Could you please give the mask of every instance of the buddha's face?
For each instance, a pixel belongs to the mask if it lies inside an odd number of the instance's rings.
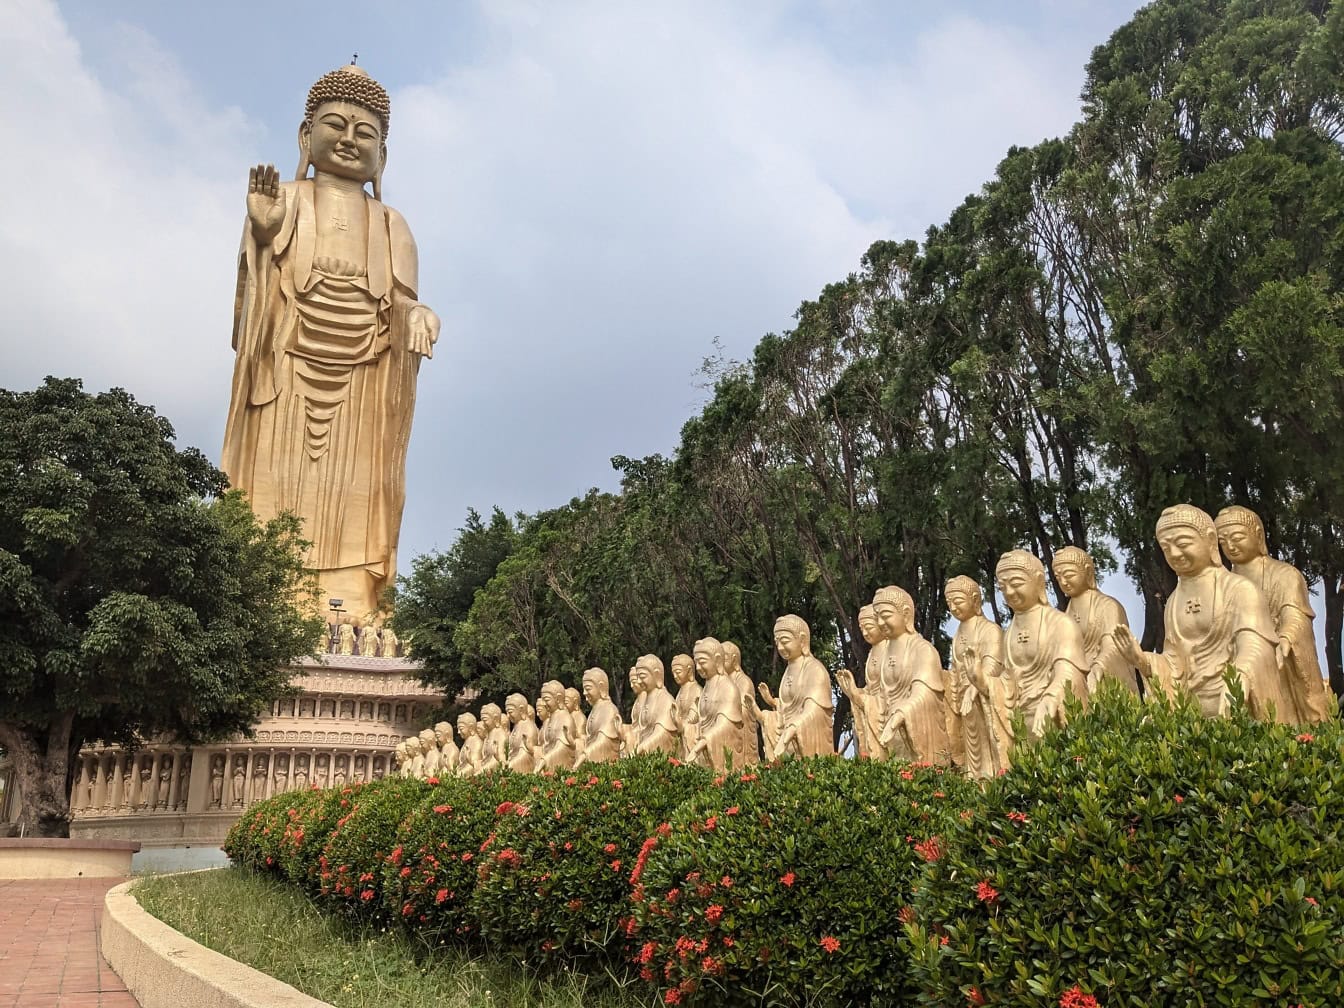
[[[717,674],[713,655],[707,647],[695,647],[693,654],[694,668],[704,680],[708,680]]]
[[[545,721],[550,715],[552,711],[548,697],[544,694],[537,697],[534,705],[537,715],[540,720]]]
[[[483,740],[487,737],[490,727],[484,718],[476,723],[475,728],[475,736]]]
[[[1214,564],[1217,547],[1214,534],[1205,535],[1191,526],[1174,526],[1163,531],[1158,537],[1158,542],[1171,569],[1180,577],[1198,574]]]
[[[963,622],[973,617],[979,610],[978,600],[973,598],[971,594],[960,588],[954,588],[946,592],[945,598],[949,611],[958,621]]]
[[[427,752],[436,745],[437,739],[433,729],[426,729],[420,733],[419,739],[422,751]]]
[[[596,676],[590,675],[585,675],[583,679],[583,694],[584,698],[590,706],[596,704],[602,697],[602,693],[599,681]]]
[[[1082,594],[1094,586],[1090,570],[1084,566],[1069,560],[1064,560],[1053,563],[1052,568],[1061,588],[1068,597],[1073,598]]]
[[[870,612],[859,616],[859,626],[864,640],[871,646],[875,644],[882,639],[882,633],[875,616]]]
[[[406,753],[412,758],[420,753],[421,746],[418,738],[413,737],[405,741]]]
[[[546,703],[548,709],[553,712],[564,708],[564,694],[563,690],[549,689],[543,689],[541,696],[541,700]]]
[[[887,637],[892,638],[898,637],[908,632],[910,628],[910,623],[908,611],[892,602],[883,601],[874,603],[874,610],[877,621],[883,629]]]
[[[650,675],[648,670],[644,666],[637,665],[632,669],[631,676],[632,685],[637,693],[646,693],[650,687]]]
[[[309,160],[316,171],[365,183],[373,180],[378,173],[383,153],[383,145],[380,121],[376,115],[363,107],[347,101],[327,101],[318,106],[310,123],[301,127],[301,140],[306,138]]]
[[[459,737],[465,739],[469,737],[473,734],[475,726],[474,718],[468,715],[461,715],[457,721],[457,730]]]
[[[693,664],[689,661],[683,658],[672,662],[672,674],[675,682],[679,685],[683,685],[689,681],[693,674]]]
[[[998,586],[1009,606],[1015,613],[1029,611],[1039,603],[1044,590],[1042,575],[1019,569],[1009,569],[996,577]]]
[[[453,739],[453,730],[451,725],[446,722],[442,722],[435,725],[435,734],[436,742],[441,746],[449,742]]]
[[[636,693],[642,692],[638,680],[638,669],[635,665],[628,670],[628,682],[632,690]]]
[[[1242,525],[1226,526],[1218,532],[1218,540],[1223,552],[1233,564],[1248,563],[1261,555],[1260,543],[1258,537],[1254,536],[1251,530]]]
[[[565,690],[565,707],[570,712],[577,712],[579,708],[580,695],[578,691],[571,688]]]
[[[801,638],[792,628],[782,627],[775,630],[774,639],[777,652],[785,661],[792,661],[800,657],[803,652],[803,643]]]
[[[523,718],[526,708],[525,702],[518,698],[510,697],[506,702],[505,711],[511,724],[516,724]]]

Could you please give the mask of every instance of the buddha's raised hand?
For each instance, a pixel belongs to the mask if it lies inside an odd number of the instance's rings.
[[[269,244],[278,233],[285,217],[286,205],[285,191],[280,187],[278,172],[273,165],[265,164],[250,168],[247,198],[247,210],[254,237],[259,244]]]

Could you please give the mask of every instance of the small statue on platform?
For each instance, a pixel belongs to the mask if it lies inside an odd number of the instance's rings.
[[[307,791],[309,788],[309,757],[306,755],[300,755],[296,757],[294,771],[294,782],[295,790],[300,791]]]
[[[779,735],[772,745],[774,757],[834,755],[833,722],[834,705],[830,677],[825,667],[810,652],[810,628],[800,616],[789,614],[778,618],[773,629],[777,653],[788,663],[781,681],[778,701],[774,698],[767,684],[760,683],[759,693],[765,704],[778,712]],[[756,717],[764,722],[757,707]]]
[[[1089,554],[1073,545],[1057,550],[1052,561],[1052,568],[1061,589],[1070,599],[1066,613],[1079,627],[1082,637],[1085,658],[1088,664],[1087,685],[1090,694],[1097,691],[1103,678],[1115,679],[1137,696],[1138,686],[1135,670],[1124,657],[1115,637],[1116,627],[1129,625],[1122,603],[1098,590],[1094,562]]]
[[[234,807],[239,808],[243,807],[246,781],[246,757],[239,756],[235,761],[232,779],[232,803]]]
[[[1137,665],[1147,685],[1171,694],[1181,690],[1194,696],[1206,717],[1223,716],[1228,712],[1230,701],[1223,675],[1229,663],[1236,668],[1249,708],[1258,719],[1284,719],[1288,706],[1281,697],[1275,648],[1279,640],[1264,599],[1254,582],[1225,569],[1220,562],[1216,528],[1209,514],[1189,504],[1164,509],[1156,525],[1157,538],[1168,564],[1178,577],[1176,589],[1166,602],[1164,617],[1165,637],[1162,654],[1144,653],[1128,628],[1117,628],[1116,639],[1127,661]]]
[[[1062,725],[1065,720],[1064,698],[1070,691],[1086,704],[1088,697],[1086,684],[1087,666],[1081,633],[1074,621],[1050,605],[1047,598],[1044,566],[1038,558],[1023,550],[1012,550],[1002,555],[996,566],[996,582],[1014,616],[1004,634],[1004,666],[1013,686],[1013,708],[1023,714],[1028,732],[1037,739],[1052,725]]]
[[[836,682],[850,700],[855,730],[855,738],[859,755],[873,759],[885,759],[887,755],[879,740],[884,722],[880,674],[886,646],[885,634],[877,620],[873,605],[862,606],[857,616],[860,631],[869,649],[864,671],[865,680],[863,688],[858,687],[852,672],[846,668],[836,672]]]
[[[218,755],[212,760],[210,785],[211,799],[211,807],[217,809],[222,808],[223,787],[226,770],[224,756]]]
[[[533,773],[540,732],[534,719],[535,713],[523,695],[519,693],[513,693],[506,698],[505,712],[512,727],[508,736],[508,767],[516,773]]]
[[[376,657],[378,653],[378,631],[371,620],[365,619],[361,624],[358,641],[359,645],[358,652],[361,657]]]
[[[699,738],[690,755],[692,759],[716,771],[723,771],[730,760],[736,764],[740,757],[743,720],[743,698],[725,673],[725,662],[722,643],[714,638],[708,637],[695,642],[693,650],[695,668],[703,683],[696,720]]]
[[[1008,766],[1012,737],[1010,681],[1003,673],[1003,631],[983,615],[983,599],[980,586],[970,577],[958,576],[948,582],[945,589],[946,605],[958,624],[951,646],[951,667],[948,671],[948,701],[958,728],[966,774],[971,777],[991,778]]]
[[[419,777],[426,779],[439,776],[441,760],[437,736],[433,728],[426,728],[419,733],[419,741],[421,752],[421,760]]]
[[[350,656],[355,653],[356,643],[355,629],[351,623],[349,615],[343,615],[337,630],[337,654],[344,656]]]
[[[254,758],[252,781],[252,792],[249,804],[254,803],[267,797],[266,792],[266,785],[269,780],[270,772],[267,757],[259,755]]]
[[[153,809],[153,798],[152,791],[154,784],[152,766],[150,762],[142,761],[140,768],[139,794],[136,806],[137,810]]]
[[[289,791],[289,756],[282,754],[276,755],[273,774],[273,793],[281,794]]]
[[[390,625],[384,624],[380,630],[380,656],[386,658],[393,658],[397,657],[398,646],[399,642],[396,633]]]
[[[457,733],[461,743],[457,771],[458,777],[470,777],[480,774],[483,756],[484,741],[478,730],[479,726],[475,716],[468,712],[459,715],[457,719]]]
[[[325,753],[317,756],[314,762],[314,782],[319,790],[325,790],[328,786],[330,763],[330,758]]]
[[[601,668],[590,668],[583,673],[583,694],[591,709],[585,725],[586,732],[583,748],[575,763],[576,769],[587,762],[598,763],[614,762],[619,756],[622,723],[619,710],[609,698],[609,678]]]
[[[1276,660],[1279,670],[1279,687],[1285,706],[1280,719],[1296,723],[1317,723],[1335,717],[1335,701],[1321,674],[1314,630],[1314,615],[1305,578],[1297,568],[1288,563],[1269,556],[1264,526],[1258,515],[1245,507],[1232,506],[1219,511],[1215,523],[1222,551],[1232,563],[1234,573],[1246,578],[1258,587],[1265,601],[1277,635]]]
[[[696,721],[702,689],[696,678],[693,661],[690,656],[683,653],[674,656],[671,661],[671,668],[673,679],[678,685],[678,691],[675,697],[678,719],[681,729],[681,737],[679,751],[680,759],[691,762],[690,752],[699,740],[699,729]]]
[[[931,763],[950,762],[950,743],[947,735],[943,669],[937,650],[913,627],[914,604],[910,595],[896,585],[879,589],[873,600],[875,614],[887,640],[880,676],[885,720],[878,742],[890,758]]]
[[[648,654],[640,657],[635,666],[637,679],[644,698],[635,749],[637,754],[660,752],[675,756],[680,746],[680,731],[675,700],[665,686],[665,671],[662,661],[656,655]]]
[[[171,756],[166,755],[161,758],[160,770],[158,782],[150,807],[156,809],[168,809],[170,789],[173,773],[173,760]]]

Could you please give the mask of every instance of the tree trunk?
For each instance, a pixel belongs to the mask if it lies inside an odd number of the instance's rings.
[[[59,838],[69,837],[69,792],[70,742],[74,713],[65,713],[46,727],[45,732],[36,732],[8,722],[0,722],[0,745],[8,751],[15,768],[15,779],[20,795],[17,822],[28,836]]]
[[[1326,611],[1325,628],[1325,649],[1330,687],[1337,698],[1344,697],[1344,620],[1344,595],[1341,591],[1340,579],[1331,573],[1323,579],[1323,591]]]

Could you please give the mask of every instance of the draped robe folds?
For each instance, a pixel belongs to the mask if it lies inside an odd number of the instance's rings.
[[[1009,711],[1022,711],[1027,732],[1033,733],[1037,711],[1047,696],[1057,697],[1061,705],[1054,719],[1056,724],[1064,723],[1063,700],[1070,691],[1086,704],[1088,696],[1086,684],[1086,666],[1081,633],[1072,619],[1043,602],[1025,613],[1016,613],[1003,635],[1005,672],[1010,676]]]
[[[855,711],[854,718],[856,739],[860,755],[879,760],[887,758],[887,752],[879,740],[884,722],[883,699],[881,685],[881,670],[888,642],[884,639],[872,644],[865,662],[864,685],[861,689],[863,707],[861,711]]]
[[[441,767],[441,755],[437,747],[430,747],[423,757],[420,776],[426,778],[439,775]]]
[[[897,715],[904,719],[904,724],[886,748],[890,758],[932,763],[948,762],[950,748],[944,703],[944,680],[941,660],[935,648],[920,635],[912,631],[887,641],[880,677],[884,714],[883,731]]]
[[[470,777],[480,772],[482,761],[484,743],[480,736],[474,733],[464,741],[459,751],[459,760],[457,768],[457,775],[461,777]]]
[[[733,688],[737,704],[742,720],[739,751],[735,764],[738,768],[758,764],[760,759],[759,740],[759,729],[755,714],[756,706],[754,702],[754,684],[744,671],[739,668],[726,675]],[[751,702],[744,703],[744,697],[752,698]]]
[[[1313,624],[1314,616],[1305,579],[1299,570],[1291,564],[1266,556],[1261,556],[1247,564],[1234,566],[1233,571],[1249,580],[1258,587],[1264,597],[1278,638],[1286,638],[1291,644],[1292,654],[1286,666],[1279,669],[1280,689],[1285,705],[1284,717],[1294,723],[1318,723],[1334,716],[1333,696],[1321,675]]]
[[[795,734],[787,744],[787,752],[776,752],[776,756],[794,755],[803,757],[834,753],[833,720],[833,701],[830,677],[825,667],[813,656],[804,654],[789,663],[782,678],[778,698],[779,730],[780,738],[792,727]]]
[[[1115,630],[1120,626],[1128,627],[1128,619],[1123,607],[1117,600],[1093,588],[1070,600],[1066,613],[1078,626],[1082,635],[1084,654],[1088,666],[1087,685],[1090,693],[1098,689],[1103,678],[1116,679],[1137,696],[1138,690],[1136,670],[1128,664],[1115,640]]]
[[[531,718],[523,717],[510,731],[508,741],[508,765],[511,770],[518,773],[531,773],[534,768],[535,760],[533,752],[538,736],[537,726]]]
[[[621,720],[619,711],[611,699],[599,699],[593,706],[586,720],[586,743],[584,749],[585,761],[599,763],[614,762],[619,758],[621,739]]]
[[[716,770],[723,770],[730,756],[736,768],[741,767],[742,729],[743,721],[740,698],[730,677],[724,674],[706,676],[700,697],[698,722],[701,738],[708,743],[699,758],[703,765]]]
[[[440,747],[440,773],[444,775],[456,774],[459,758],[459,749],[456,743],[450,737]]]
[[[1289,709],[1280,692],[1276,650],[1277,636],[1263,596],[1253,582],[1216,564],[1199,578],[1181,578],[1165,606],[1165,636],[1162,653],[1148,655],[1157,687],[1170,694],[1184,690],[1197,700],[1205,716],[1219,716],[1227,712],[1228,698],[1224,673],[1229,663],[1236,668],[1251,712],[1260,720],[1269,720],[1271,705],[1279,722],[1290,722]],[[1187,621],[1187,607],[1197,614],[1204,604],[1198,592],[1206,577],[1212,580],[1209,625],[1201,635]]]
[[[507,748],[509,737],[509,730],[498,724],[487,732],[484,742],[481,766],[483,770],[493,770],[507,765]]]
[[[968,776],[983,778],[993,777],[1008,764],[1011,723],[1002,668],[1002,630],[980,613],[959,624],[951,646],[951,667],[949,671],[949,706],[954,720],[958,723],[964,754],[964,767]],[[983,688],[976,683],[978,678],[983,681]]]
[[[642,695],[645,701],[642,708],[642,716],[636,748],[638,753],[659,752],[675,755],[679,745],[675,699],[665,687],[652,688]]]
[[[317,257],[313,180],[283,183],[286,216],[270,245],[258,245],[246,223],[242,243],[233,336],[236,358],[222,463],[232,485],[246,491],[255,513],[266,519],[288,509],[303,518],[303,536],[313,543],[307,563],[317,571],[360,570],[367,572],[372,596],[358,603],[373,609],[380,589],[395,573],[397,543],[405,496],[405,464],[420,356],[409,351],[407,311],[415,302],[418,280],[417,252],[409,230],[399,213],[366,195],[368,247],[367,264],[363,272]]]
[[[701,685],[692,677],[679,686],[675,701],[682,730],[679,752],[680,758],[684,761],[690,761],[690,753],[698,742],[700,733],[700,727],[697,721],[692,718],[691,711],[698,713],[699,702],[702,690]]]
[[[572,730],[572,723],[567,710],[561,709],[552,712],[542,726],[541,732],[545,765],[549,769],[557,771],[572,769],[575,759],[574,734]]]

